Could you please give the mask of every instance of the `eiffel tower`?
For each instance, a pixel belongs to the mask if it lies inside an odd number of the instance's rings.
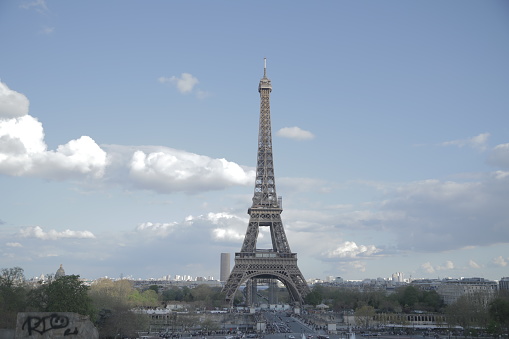
[[[277,197],[274,172],[272,145],[270,111],[270,94],[272,90],[271,82],[266,75],[266,59],[264,59],[264,74],[259,84],[258,89],[260,96],[260,110],[257,163],[255,186],[252,206],[248,210],[250,218],[243,244],[240,252],[235,253],[235,264],[223,289],[226,295],[226,301],[232,305],[235,293],[242,284],[246,283],[245,295],[247,300],[247,304],[252,305],[256,297],[257,282],[269,283],[269,289],[273,289],[275,280],[282,282],[288,291],[294,305],[303,305],[303,298],[311,291],[297,265],[297,254],[291,252],[289,244],[285,234],[281,218],[282,208],[282,200]],[[273,247],[269,249],[257,249],[257,241],[260,227],[269,227]]]

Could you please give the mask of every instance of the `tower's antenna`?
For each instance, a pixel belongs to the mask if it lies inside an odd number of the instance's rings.
[[[264,59],[264,78],[266,78],[266,56]]]

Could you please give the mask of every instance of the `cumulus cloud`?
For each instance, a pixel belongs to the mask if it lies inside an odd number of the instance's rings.
[[[501,144],[494,147],[494,148],[489,155],[487,161],[490,165],[508,170],[509,170],[509,143],[504,143],[506,144]]]
[[[247,218],[242,218],[233,214],[224,212],[214,213],[211,212],[203,215],[193,216],[190,215],[180,222],[157,223],[147,222],[139,224],[136,229],[138,233],[156,237],[178,236],[182,235],[190,230],[194,233],[199,233],[203,236],[207,236],[209,241],[232,243],[238,245],[243,241],[247,222]]]
[[[248,220],[235,215],[230,213],[221,212],[219,213],[207,213],[206,219],[210,221],[212,225],[216,226],[212,231],[211,236],[213,241],[228,242],[238,244],[242,243],[243,239],[244,239],[246,227]],[[263,238],[263,234],[259,233],[259,238]]]
[[[455,268],[454,263],[451,261],[449,260],[447,261],[441,265],[438,265],[436,268],[436,270],[450,270]]]
[[[354,242],[346,241],[341,244],[335,249],[325,252],[324,255],[329,258],[344,258],[351,259],[361,257],[370,257],[382,251],[373,245],[364,246],[366,245],[358,245]]]
[[[314,136],[311,132],[304,130],[303,130],[298,127],[285,127],[280,129],[280,130],[276,132],[276,135],[281,137],[298,140],[309,140],[314,138]]]
[[[146,146],[137,147],[108,145],[104,146],[110,150],[107,154],[90,136],[82,136],[58,147],[54,150],[48,150],[44,140],[45,136],[42,123],[28,113],[29,101],[24,95],[8,88],[6,84],[0,82],[0,174],[15,176],[31,176],[57,180],[84,178],[124,184],[130,187],[152,190],[162,193],[167,193],[176,191],[194,193],[201,191],[219,190],[229,186],[251,184],[254,179],[254,171],[224,159],[216,159],[170,148]],[[194,82],[187,77],[183,77],[179,85],[183,90],[192,89]]]
[[[68,239],[94,239],[95,235],[89,231],[73,231],[69,229],[59,232],[55,230],[44,231],[40,226],[36,226],[34,227],[28,227],[20,230],[20,236],[27,238],[35,238],[43,240],[56,240],[65,238]]]
[[[88,136],[83,136],[58,147],[56,151],[48,150],[44,140],[44,133],[42,125],[38,120],[28,114],[28,99],[23,95],[11,90],[4,84],[0,82],[0,173],[15,176],[29,175],[52,179],[61,179],[78,175],[83,175],[100,178],[103,174],[107,161],[106,153]]]
[[[509,264],[508,263],[504,257],[500,256],[497,257],[492,260],[494,261],[492,261],[495,266],[504,267],[505,267]]]
[[[21,243],[17,242],[9,242],[5,244],[7,245],[5,246],[10,247],[23,247]]]
[[[231,229],[217,228],[212,231],[213,239],[216,240],[233,242],[237,243],[241,243],[245,237],[245,233],[241,233],[236,231],[236,230]]]
[[[469,260],[469,264],[468,262],[469,267],[476,269],[482,268],[481,267],[481,266],[473,260]]]
[[[156,151],[148,153],[142,150],[138,150],[133,153],[129,165],[129,176],[133,183],[139,187],[148,188],[158,192],[172,192],[176,191],[195,192],[221,189],[233,185],[244,185],[251,184],[254,179],[254,170],[246,170],[234,162],[230,162],[224,159],[216,159],[204,156],[168,148],[161,148]]]
[[[28,98],[24,95],[15,91],[10,89],[4,82],[0,82],[0,120],[21,117],[28,114],[29,108],[29,102]]]
[[[146,223],[142,223],[137,226],[136,231],[147,233],[158,236],[165,237],[174,232],[179,225],[177,222],[165,223],[160,223],[144,222]]]
[[[421,265],[421,267],[425,272],[430,273],[434,273],[435,271],[435,270],[431,263],[430,262],[426,262]]]
[[[443,263],[444,264],[434,266],[429,262],[424,263],[421,265],[421,269],[428,273],[433,273],[437,271],[451,270],[455,268],[454,263],[449,260]]]
[[[179,92],[184,94],[193,91],[193,89],[199,82],[199,80],[191,74],[189,73],[182,73],[180,77],[173,76],[169,77],[161,77],[158,79],[160,83],[165,83],[169,82],[174,84]]]
[[[486,150],[487,146],[487,141],[490,135],[490,133],[482,133],[478,135],[467,139],[462,139],[443,142],[441,145],[444,146],[470,147],[477,150],[482,151]]]

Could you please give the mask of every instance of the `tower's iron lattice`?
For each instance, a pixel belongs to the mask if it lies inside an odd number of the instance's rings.
[[[271,82],[266,75],[266,60],[264,60],[264,74],[259,84],[258,89],[260,96],[260,111],[256,178],[252,207],[247,210],[250,218],[243,244],[240,252],[235,253],[235,264],[223,289],[226,294],[226,300],[232,305],[235,293],[242,284],[246,283],[245,293],[248,304],[252,304],[256,295],[257,281],[262,282],[276,279],[282,282],[286,288],[294,304],[303,304],[303,298],[311,291],[297,265],[297,254],[291,252],[289,244],[285,234],[281,218],[282,209],[281,200],[277,198],[274,171],[271,130],[270,107],[270,94],[272,90]],[[272,241],[272,249],[258,249],[256,245],[260,227],[269,227]]]

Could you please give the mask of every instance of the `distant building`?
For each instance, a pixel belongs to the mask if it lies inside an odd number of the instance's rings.
[[[437,289],[437,293],[442,297],[445,304],[448,305],[455,303],[460,297],[465,295],[470,296],[476,295],[481,297],[483,303],[489,302],[497,290],[498,285],[495,281],[491,281],[483,278],[479,278],[463,278],[460,280],[453,279],[449,280],[443,280]]]
[[[437,279],[417,279],[411,281],[411,285],[412,285],[426,291],[436,291],[440,285],[441,285],[442,281]]]
[[[395,282],[400,283],[404,282],[404,276],[402,272],[397,272],[392,274],[392,281]]]
[[[338,283],[343,283],[344,281],[345,280],[341,277],[335,277],[333,281],[333,282]]]
[[[499,289],[502,290],[509,291],[509,277],[503,277],[499,282]]]
[[[230,274],[230,261],[231,263],[230,257],[230,253],[221,253],[220,270],[220,281],[225,282],[227,281]]]
[[[55,275],[55,279],[57,279],[66,275],[65,272],[64,268],[63,270],[63,265],[61,264],[59,268],[56,272]]]

